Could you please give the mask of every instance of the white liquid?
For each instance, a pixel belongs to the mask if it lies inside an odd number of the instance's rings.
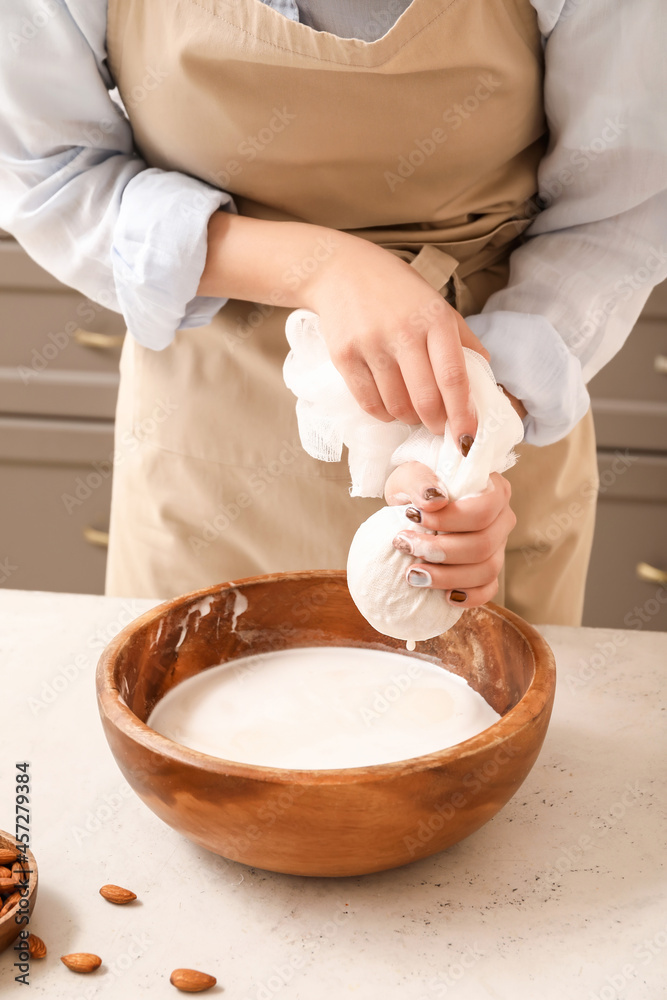
[[[459,676],[435,665],[396,653],[347,646],[292,649],[246,657],[207,670],[172,689],[154,708],[147,725],[168,738],[209,755],[238,762],[293,769],[326,769],[364,766],[407,759],[450,747],[483,731],[501,717]]]

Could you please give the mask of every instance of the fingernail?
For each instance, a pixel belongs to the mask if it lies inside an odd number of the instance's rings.
[[[468,454],[474,442],[474,438],[468,434],[464,434],[459,438],[460,449],[463,457],[467,457]]]
[[[428,572],[421,570],[410,570],[407,575],[407,581],[409,585],[416,587],[428,587],[432,585],[432,580],[431,576]]]
[[[467,601],[467,593],[461,590],[452,590],[449,596],[449,600],[457,603],[461,603]]]
[[[405,512],[405,516],[410,520],[416,523],[421,523],[422,517],[421,512],[416,508],[410,505]]]
[[[413,554],[413,548],[411,540],[406,536],[400,533],[393,539],[392,545],[399,551],[409,554]]]
[[[428,488],[424,490],[423,496],[425,501],[430,501],[438,499],[445,499],[446,495],[440,490],[436,488]]]

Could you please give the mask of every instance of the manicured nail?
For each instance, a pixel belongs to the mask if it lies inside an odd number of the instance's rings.
[[[413,548],[411,540],[406,536],[400,533],[393,539],[392,545],[398,550],[407,554],[413,554]]]
[[[432,585],[432,580],[431,576],[428,572],[421,570],[410,570],[407,575],[407,581],[409,585],[416,587],[428,587]]]
[[[461,603],[467,601],[467,593],[461,590],[452,590],[449,596],[449,600],[457,603]]]
[[[421,523],[422,517],[421,512],[416,508],[410,505],[405,512],[405,516],[410,520],[417,523]]]
[[[423,496],[425,501],[429,501],[446,498],[444,493],[440,490],[436,488],[428,488],[424,490]]]
[[[464,434],[459,438],[460,449],[463,457],[467,457],[468,454],[474,442],[474,440],[472,436],[468,434]]]

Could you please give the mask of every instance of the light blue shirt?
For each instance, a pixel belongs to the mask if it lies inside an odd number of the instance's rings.
[[[538,172],[543,209],[531,225],[527,242],[512,254],[509,284],[466,321],[490,351],[496,378],[527,405],[526,441],[545,445],[566,435],[590,405],[585,383],[621,348],[654,285],[667,277],[667,7],[664,0],[532,0],[545,46],[545,107],[552,140]],[[134,152],[130,123],[110,94],[114,86],[105,61],[107,0],[0,0],[0,226],[9,231],[41,266],[94,301],[124,314],[129,332],[144,346],[159,350],[171,343],[177,330],[205,325],[228,300],[196,295],[205,260],[208,219],[218,209],[237,211],[231,195],[181,173],[151,168]],[[318,4],[303,0],[301,17],[317,30],[352,28],[355,5],[366,27],[375,19],[377,38],[391,26],[377,17],[381,0],[368,0],[370,7],[341,0]],[[295,0],[269,0],[284,16],[299,17]],[[406,0],[384,0],[391,22],[408,6]],[[186,217],[177,210],[186,197],[192,210]]]

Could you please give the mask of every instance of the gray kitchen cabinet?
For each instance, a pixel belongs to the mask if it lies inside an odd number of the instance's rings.
[[[625,346],[589,385],[595,422],[601,485],[592,558],[587,582],[584,625],[655,630],[667,630],[667,282],[655,288]]]
[[[66,420],[59,418],[29,418],[21,417],[0,417],[0,476],[2,483],[2,539],[0,551],[0,585],[11,588],[103,594],[111,487],[111,457],[113,453],[113,423],[108,421]]]
[[[118,366],[124,331],[123,318],[67,288],[33,262],[12,239],[0,237],[0,587],[103,594],[111,488],[111,461],[113,453],[113,420],[119,381]]]

